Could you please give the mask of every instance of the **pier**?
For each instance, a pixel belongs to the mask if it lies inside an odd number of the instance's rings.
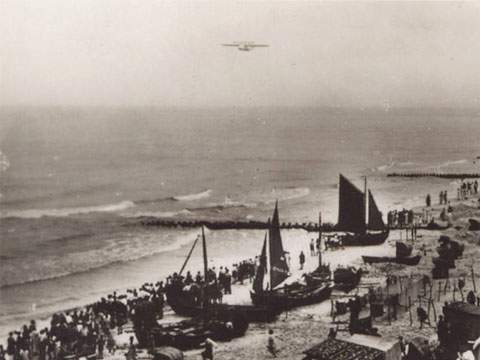
[[[141,217],[132,225],[165,227],[170,228],[198,228],[204,226],[212,230],[259,230],[268,229],[269,225],[268,222],[256,221],[252,220],[248,221],[230,221],[191,219],[193,220],[180,220],[150,217]],[[283,222],[279,224],[281,229],[302,229],[308,232],[321,232],[325,233],[340,232],[335,227],[335,225],[330,223],[324,223],[320,226],[318,223],[310,222]],[[448,226],[440,226],[437,224],[427,224],[429,225],[416,226],[416,230],[436,230],[448,228]],[[410,230],[411,226],[404,226],[402,227],[390,227],[391,230],[402,230],[406,229]]]
[[[139,219],[139,225],[146,226],[174,227],[191,228],[197,228],[203,226],[213,230],[224,230],[235,229],[239,230],[244,229],[259,230],[264,229],[268,229],[269,225],[268,222],[256,221],[232,221],[198,220],[200,219],[192,220],[182,220],[166,219],[151,217],[143,217]],[[311,232],[334,232],[335,228],[333,224],[323,224],[320,227],[318,223],[306,222],[301,223],[297,222],[284,222],[280,224],[280,229],[302,229]]]
[[[434,172],[430,173],[416,172],[400,173],[394,172],[392,173],[388,173],[386,177],[407,177],[411,178],[424,177],[434,177],[450,179],[457,179],[476,178],[480,178],[480,173],[436,173]]]

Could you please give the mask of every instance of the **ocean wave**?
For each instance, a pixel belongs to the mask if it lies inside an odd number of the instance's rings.
[[[232,200],[231,198],[227,197],[226,197],[224,201],[219,203],[210,203],[200,208],[195,208],[192,210],[210,209],[208,208],[214,209],[218,209],[237,208],[235,207],[244,208],[254,208],[258,205],[256,203],[252,203],[239,201]]]
[[[64,217],[72,215],[99,212],[115,212],[125,210],[135,206],[134,202],[126,200],[118,203],[103,205],[82,207],[78,207],[54,209],[34,209],[7,211],[1,212],[0,218],[40,218],[45,216],[54,217]]]
[[[445,162],[440,164],[434,167],[441,168],[448,167],[454,165],[458,165],[465,164],[469,161],[466,159],[462,159],[458,160],[454,160]]]
[[[191,215],[192,213],[190,210],[186,209],[181,209],[183,210],[175,211],[143,211],[137,212],[133,214],[129,214],[128,217],[150,217],[167,218],[179,216]]]
[[[79,274],[86,273],[107,267],[135,261],[158,254],[177,250],[186,245],[193,242],[198,235],[197,230],[192,230],[180,235],[176,233],[173,241],[166,243],[159,242],[157,234],[139,234],[136,238],[122,239],[112,239],[108,245],[100,249],[93,249],[85,251],[69,253],[55,256],[36,256],[30,259],[25,259],[19,265],[18,261],[3,262],[0,278],[0,289],[4,288],[66,277]]]
[[[270,199],[266,200],[264,203],[269,204],[273,203],[277,201],[282,201],[291,200],[304,197],[310,194],[310,189],[306,187],[294,187],[296,188],[273,189],[269,195]]]
[[[395,166],[395,162],[390,162],[392,163],[381,165],[375,168],[376,171],[384,172],[394,167]]]
[[[10,166],[10,162],[7,156],[0,150],[0,173],[6,171]]]
[[[210,197],[212,190],[210,189],[207,190],[199,193],[184,195],[179,196],[175,196],[171,199],[178,201],[191,201],[198,200]]]

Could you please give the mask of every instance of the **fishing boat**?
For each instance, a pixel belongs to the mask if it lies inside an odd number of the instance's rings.
[[[402,258],[410,256],[413,250],[413,247],[400,241],[398,241],[395,243],[396,247],[396,257],[398,258]]]
[[[208,338],[220,341],[228,341],[233,338],[243,336],[249,326],[249,322],[245,312],[241,311],[233,306],[221,308],[221,304],[213,305],[205,294],[208,282],[204,281],[200,286],[200,291],[198,296],[196,306],[198,313],[196,318],[169,324],[158,324],[155,320],[152,303],[148,302],[141,306],[136,307],[133,321],[135,333],[141,347],[158,346],[174,346],[185,350],[199,347]],[[186,305],[182,303],[182,296],[188,298],[188,294],[180,291],[181,275],[192,253],[192,248],[180,272],[166,288],[167,300],[174,311],[181,309]],[[204,266],[204,279],[208,279],[208,272],[205,236],[203,226],[202,231]],[[197,237],[195,244],[199,241]]]
[[[342,246],[357,246],[378,245],[384,243],[389,234],[389,230],[385,225],[382,215],[377,206],[371,191],[367,189],[367,181],[365,177],[365,192],[360,190],[344,176],[340,173],[339,180],[339,209],[338,222],[335,228],[336,231],[346,233],[342,238]],[[366,218],[368,213],[368,223]]]
[[[187,350],[200,348],[207,338],[217,341],[229,341],[244,334],[248,327],[248,323],[243,318],[234,318],[230,321],[222,321],[218,319],[199,317],[174,323],[164,324],[159,325],[153,329],[148,340],[153,341],[156,346],[171,346],[183,350]]]
[[[298,282],[292,284],[280,286],[290,275],[289,268],[286,258],[281,236],[278,209],[278,203],[276,203],[272,219],[269,223],[269,229],[265,236],[260,257],[260,263],[256,272],[251,293],[251,297],[253,304],[266,306],[270,308],[279,309],[287,309],[321,302],[329,298],[331,291],[331,287],[328,283],[312,286]],[[269,281],[265,288],[264,284],[267,274],[269,274]],[[268,247],[268,257],[267,254],[267,245]]]
[[[316,286],[331,282],[333,279],[333,289],[348,292],[357,287],[360,281],[363,271],[354,267],[338,267],[332,272],[329,265],[322,264],[322,259],[321,252],[319,252],[319,266],[312,272],[303,275],[308,286]]]
[[[347,292],[351,291],[359,285],[361,278],[363,272],[361,268],[358,269],[349,265],[348,267],[338,267],[333,273],[334,289],[342,291]]]
[[[210,289],[216,285],[212,284],[204,284],[202,290],[198,284],[191,284],[187,285],[181,281],[172,281],[166,288],[166,298],[169,305],[175,313],[182,316],[195,317],[207,313],[208,316],[214,318],[223,318],[227,317],[232,313],[238,313],[245,317],[247,321],[264,322],[269,322],[274,320],[281,312],[281,310],[259,305],[237,305],[221,303],[212,303],[207,294],[211,293]],[[178,275],[180,277],[188,262],[199,239],[198,236],[191,248],[183,265]],[[207,264],[207,250],[205,234],[202,226],[202,245],[204,257],[204,263]],[[205,264],[205,280],[207,277],[208,270]],[[204,300],[198,295],[204,293]],[[208,306],[204,305],[208,302]]]
[[[362,256],[363,261],[367,264],[378,263],[394,263],[412,266],[417,265],[420,261],[422,256],[420,255],[411,256],[413,250],[412,246],[399,241],[395,243],[396,245],[396,252],[395,257],[381,256]]]
[[[408,256],[399,258],[397,257],[388,257],[366,256],[362,256],[363,261],[367,264],[378,263],[394,263],[412,266],[417,265],[420,261],[422,257],[421,255],[417,255],[413,256]]]

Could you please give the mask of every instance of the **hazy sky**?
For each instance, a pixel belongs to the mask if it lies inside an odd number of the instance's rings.
[[[480,106],[480,2],[461,3],[433,2],[235,2],[222,0],[209,2],[98,0],[0,0],[0,104],[95,105],[220,106],[230,105],[389,106]],[[248,40],[270,44],[270,47],[244,52],[218,45],[236,40]]]

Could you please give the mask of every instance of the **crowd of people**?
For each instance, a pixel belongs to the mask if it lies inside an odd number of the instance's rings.
[[[415,219],[413,210],[409,210],[404,209],[400,210],[393,210],[388,212],[387,215],[387,223],[390,228],[405,228],[403,227],[414,225]]]
[[[478,194],[478,182],[479,181],[476,180],[472,181],[462,181],[461,185],[457,188],[457,199],[460,200],[464,200],[468,198],[468,196],[474,195]]]
[[[115,331],[120,332],[128,320],[132,320],[134,327],[146,327],[145,322],[149,321],[148,327],[163,317],[166,296],[166,289],[173,283],[181,281],[184,287],[196,284],[204,284],[203,275],[199,272],[194,276],[188,271],[185,277],[175,274],[167,277],[166,282],[146,283],[137,289],[127,289],[125,294],[119,295],[115,292],[97,302],[80,309],[52,314],[49,326],[39,329],[34,319],[18,331],[9,332],[5,348],[0,344],[0,360],[72,360],[82,356],[88,359],[102,359],[106,349],[109,353],[114,353],[116,349],[114,337]],[[215,267],[208,269],[207,276],[207,283],[215,286],[208,288],[211,292],[207,296],[213,301],[221,301],[223,294],[231,294],[231,285],[237,282],[242,284],[246,281],[252,281],[255,275],[257,259],[248,259],[233,265],[232,271],[222,265],[217,272]],[[126,354],[132,354],[133,342]]]
[[[48,327],[39,328],[33,319],[29,325],[24,325],[20,331],[13,331],[9,333],[4,357],[8,360],[60,360],[75,359],[82,356],[91,359],[103,358],[105,348],[111,353],[115,352],[115,343],[113,339],[113,328],[121,329],[122,325],[126,323],[130,312],[134,311],[136,303],[141,297],[136,298],[118,297],[115,293],[105,298],[80,310],[76,310],[53,314]]]
[[[194,277],[189,270],[184,276],[178,273],[174,273],[167,277],[166,286],[178,292],[182,292],[186,296],[191,298],[192,303],[198,304],[202,298],[211,303],[222,303],[223,295],[227,295],[232,293],[232,284],[237,283],[244,284],[244,281],[252,282],[256,271],[258,258],[241,261],[237,264],[233,264],[233,269],[230,273],[230,268],[221,266],[218,270],[214,267],[207,269],[206,280],[199,270]]]

